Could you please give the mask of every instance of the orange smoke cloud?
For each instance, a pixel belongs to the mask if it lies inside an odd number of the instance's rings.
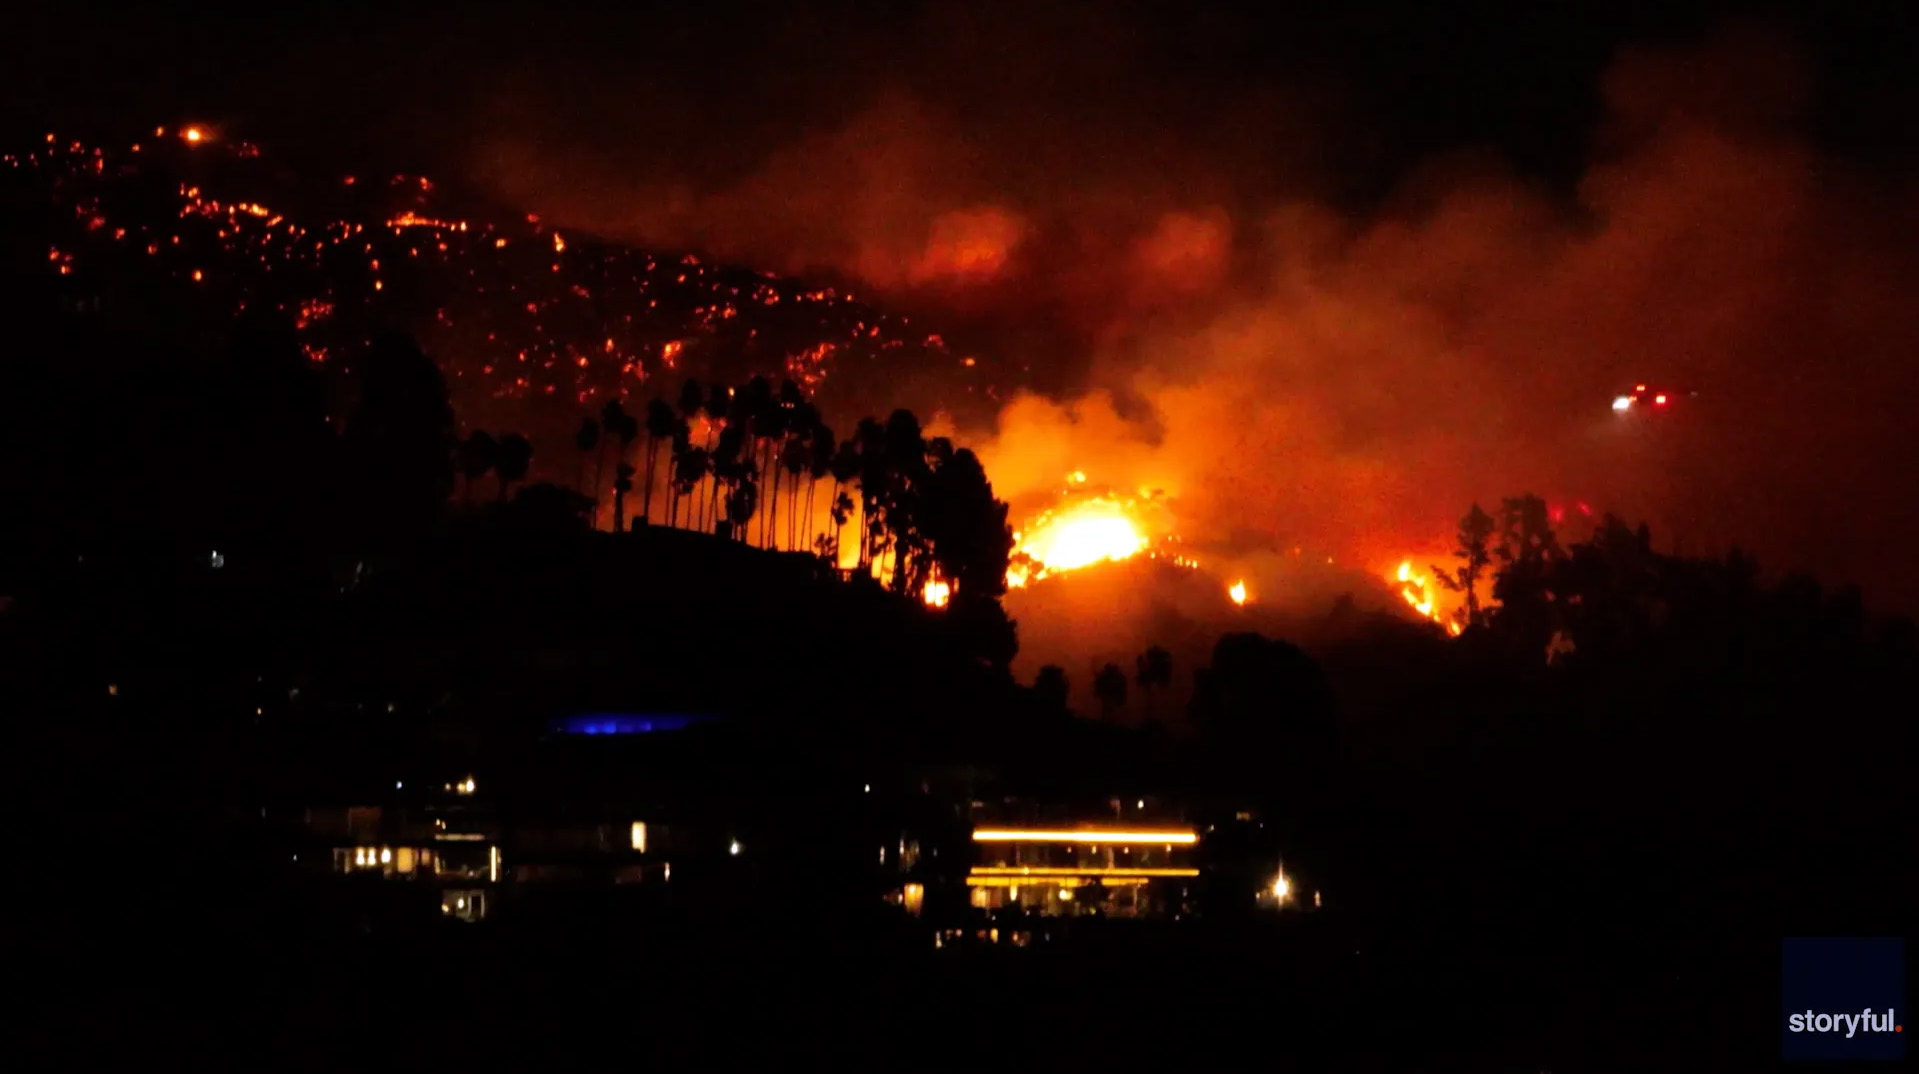
[[[1210,291],[1222,281],[1228,266],[1232,238],[1230,217],[1224,210],[1215,208],[1202,212],[1174,211],[1161,216],[1157,227],[1134,245],[1135,298],[1152,302],[1169,293],[1180,295]]]
[[[1365,570],[1391,570],[1410,553],[1444,549],[1465,506],[1528,490],[1651,521],[1664,544],[1701,552],[1740,542],[1777,567],[1810,567],[1900,602],[1919,598],[1908,548],[1919,539],[1919,506],[1902,494],[1911,436],[1890,401],[1919,399],[1919,311],[1906,298],[1919,275],[1911,189],[1861,176],[1796,136],[1811,81],[1773,39],[1751,34],[1725,36],[1702,51],[1623,53],[1602,82],[1606,115],[1576,190],[1549,190],[1481,157],[1431,161],[1378,209],[1356,217],[1233,156],[1246,138],[1179,147],[1151,123],[1083,130],[1009,110],[972,124],[898,93],[795,137],[717,185],[625,177],[496,142],[497,178],[510,194],[640,241],[693,246],[774,268],[832,267],[904,302],[942,293],[1034,389],[1006,385],[995,421],[943,423],[978,448],[1001,495],[1039,509],[1075,469],[1119,490],[1163,489],[1184,538],[1206,560],[1325,554]],[[1650,379],[1699,390],[1698,401],[1658,427],[1611,411],[1620,388]],[[1311,160],[1316,148],[1295,123],[1282,140],[1290,156]],[[949,397],[916,381],[900,403],[924,409]],[[1283,589],[1247,569],[1262,604],[1283,600]]]
[[[1623,130],[1637,136],[1589,170],[1575,205],[1563,205],[1486,165],[1432,168],[1379,217],[1357,223],[1305,202],[1268,212],[1257,265],[1192,328],[1145,331],[1099,353],[1093,393],[1061,402],[1018,398],[980,438],[981,455],[1005,493],[1045,488],[1064,465],[1113,484],[1165,486],[1196,550],[1303,544],[1370,567],[1399,562],[1401,550],[1442,549],[1466,504],[1527,490],[1651,520],[1665,545],[1703,553],[1741,543],[1778,568],[1813,568],[1832,580],[1858,579],[1879,597],[1908,602],[1919,588],[1900,562],[1899,541],[1919,536],[1919,520],[1894,463],[1909,438],[1887,400],[1919,398],[1919,378],[1899,354],[1919,342],[1919,313],[1892,300],[1901,282],[1917,279],[1910,214],[1786,134],[1801,73],[1752,59],[1753,40],[1733,37],[1705,56],[1629,56],[1606,83]],[[1229,225],[1168,216],[1140,241],[1129,284],[1149,288],[1183,264],[1217,264]],[[1606,407],[1616,387],[1649,377],[1698,388],[1700,400],[1665,427],[1616,420]],[[1849,503],[1873,502],[1877,525],[1839,528]],[[1775,75],[1786,84],[1736,87]]]
[[[988,207],[942,214],[933,221],[924,254],[908,276],[911,283],[986,281],[995,278],[1004,270],[1023,235],[1024,227],[1018,218],[1003,210]]]

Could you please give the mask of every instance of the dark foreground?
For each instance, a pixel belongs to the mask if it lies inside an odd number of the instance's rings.
[[[340,1070],[669,1060],[677,1067],[787,1066],[816,1060],[836,1069],[1032,1069],[1058,1061],[1176,1069],[1503,1070],[1754,1069],[1776,1055],[1777,937],[1625,936],[1607,921],[1554,926],[1469,922],[1422,934],[1364,926],[1329,912],[1224,925],[1118,928],[1050,947],[935,949],[923,930],[814,914],[766,913],[742,920],[617,921],[585,909],[528,921],[402,928],[305,904],[297,891],[237,891],[219,907],[173,907],[129,884],[123,913],[102,923],[39,920],[23,946],[47,958],[21,1027],[28,1054],[79,1066]]]

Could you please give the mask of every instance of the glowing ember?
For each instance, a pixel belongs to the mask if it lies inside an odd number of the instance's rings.
[[[950,588],[947,583],[936,579],[928,582],[923,592],[923,598],[926,604],[932,607],[945,607],[950,599]]]
[[[190,144],[199,144],[206,140],[206,132],[198,126],[189,126],[182,130],[181,137]]]
[[[1241,580],[1233,583],[1228,589],[1228,593],[1233,602],[1238,605],[1244,605],[1249,597],[1245,581]]]

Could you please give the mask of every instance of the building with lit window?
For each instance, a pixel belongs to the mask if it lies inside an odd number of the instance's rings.
[[[1193,858],[1199,834],[1190,827],[1102,822],[978,828],[972,833],[973,859],[965,878],[970,906],[994,916],[1008,914],[1053,917],[1175,918],[1190,912],[1193,882],[1201,873]]]

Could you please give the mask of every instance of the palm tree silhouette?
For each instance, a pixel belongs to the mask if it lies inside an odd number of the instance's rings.
[[[494,469],[499,456],[499,444],[490,434],[482,430],[474,430],[460,444],[457,452],[459,468],[466,482],[464,499],[470,502],[473,483]]]
[[[584,417],[574,439],[577,447],[581,454],[576,475],[576,486],[583,493],[587,493],[585,471],[588,454],[598,457],[601,437],[601,425],[591,417]],[[595,485],[590,494],[597,505],[598,491],[596,474]]]
[[[616,472],[625,471],[625,491],[631,491],[633,469],[627,461],[630,448],[641,432],[639,423],[622,409],[616,416],[616,421],[608,426],[608,431],[617,437],[620,446]],[[622,532],[625,528],[624,510],[619,506],[624,503],[624,496],[622,491],[616,495],[616,507],[613,532]]]
[[[819,482],[830,473],[837,446],[833,431],[819,416],[815,408],[809,446],[808,472],[809,476],[805,513],[807,527],[813,531],[807,535],[812,538],[817,532],[814,500]]]
[[[1094,692],[1101,705],[1103,715],[1110,718],[1124,706],[1127,694],[1127,680],[1125,675],[1116,664],[1106,663],[1097,673],[1094,680]]]
[[[677,526],[679,501],[681,497],[681,489],[678,477],[684,461],[691,450],[690,428],[685,420],[676,416],[673,420],[673,428],[669,438],[669,468],[668,477],[669,499],[669,526]]]
[[[757,486],[751,476],[742,476],[727,495],[726,505],[728,521],[733,531],[741,541],[745,540],[746,528],[756,511],[758,503]]]
[[[831,509],[831,516],[836,530],[831,540],[831,553],[833,566],[838,570],[841,560],[840,553],[844,528],[854,511],[855,505],[850,495],[843,491],[837,494]]]
[[[620,400],[616,399],[607,402],[601,409],[600,423],[605,433],[611,436],[625,422],[630,420]],[[601,438],[597,446],[600,450],[596,451],[594,500],[596,505],[596,514],[601,492],[604,487],[604,456],[605,438]]]
[[[843,530],[855,506],[844,489],[859,476],[861,464],[857,443],[850,439],[838,445],[832,459],[831,470],[834,481],[834,489],[831,512],[835,530],[833,541],[835,567],[839,565],[839,551],[843,537]]]
[[[1034,692],[1048,709],[1062,710],[1067,709],[1070,687],[1064,668],[1051,664],[1041,667],[1034,681]]]
[[[1136,680],[1146,701],[1149,718],[1153,713],[1153,701],[1156,691],[1170,685],[1172,676],[1171,654],[1156,644],[1136,658]]]
[[[790,430],[781,452],[780,466],[787,476],[788,501],[786,514],[787,522],[785,547],[790,549],[798,547],[795,535],[799,476],[806,472],[811,456],[809,441],[801,435],[793,435],[794,430]]]
[[[633,486],[632,478],[636,472],[635,468],[626,462],[620,462],[616,468],[616,479],[614,485],[614,532],[623,532],[624,506],[626,493],[630,492]]]
[[[682,498],[690,497],[694,491],[706,478],[710,469],[710,456],[703,447],[690,447],[677,457],[674,486],[676,493]]]
[[[508,433],[500,438],[498,457],[494,466],[499,479],[499,499],[505,501],[510,485],[516,482],[524,481],[527,476],[534,453],[531,443],[519,433]]]
[[[712,459],[715,518],[720,518],[720,511],[725,506],[717,501],[721,486],[735,487],[742,480],[751,475],[751,463],[743,457],[747,444],[747,431],[742,424],[729,422],[721,431]]]
[[[678,489],[678,475],[681,462],[692,447],[693,419],[699,417],[701,408],[706,405],[706,393],[700,386],[700,382],[689,376],[680,386],[680,424],[687,430],[684,436],[676,434],[674,440],[676,444],[684,440],[687,446],[680,449],[680,458],[675,460],[673,464],[675,478],[674,485]],[[679,492],[682,497],[691,489]],[[694,522],[694,528],[699,528],[697,518]]]
[[[856,476],[860,489],[860,523],[861,541],[858,563],[861,570],[870,570],[874,558],[882,549],[883,530],[879,517],[879,505],[887,480],[886,443],[885,428],[875,419],[868,417],[860,420],[855,432],[854,441],[858,468]]]
[[[655,483],[654,479],[658,446],[661,441],[672,441],[677,419],[670,405],[662,399],[656,398],[648,403],[645,429],[648,440],[647,451],[645,499],[641,516],[642,520],[650,521],[650,510]]]
[[[703,443],[711,455],[715,452],[714,431],[719,428],[724,436],[722,425],[730,408],[733,389],[717,382],[710,385],[706,402],[703,407],[705,431]],[[710,494],[702,503],[710,506],[715,525],[720,520],[718,496],[721,479],[717,456],[714,460]]]

